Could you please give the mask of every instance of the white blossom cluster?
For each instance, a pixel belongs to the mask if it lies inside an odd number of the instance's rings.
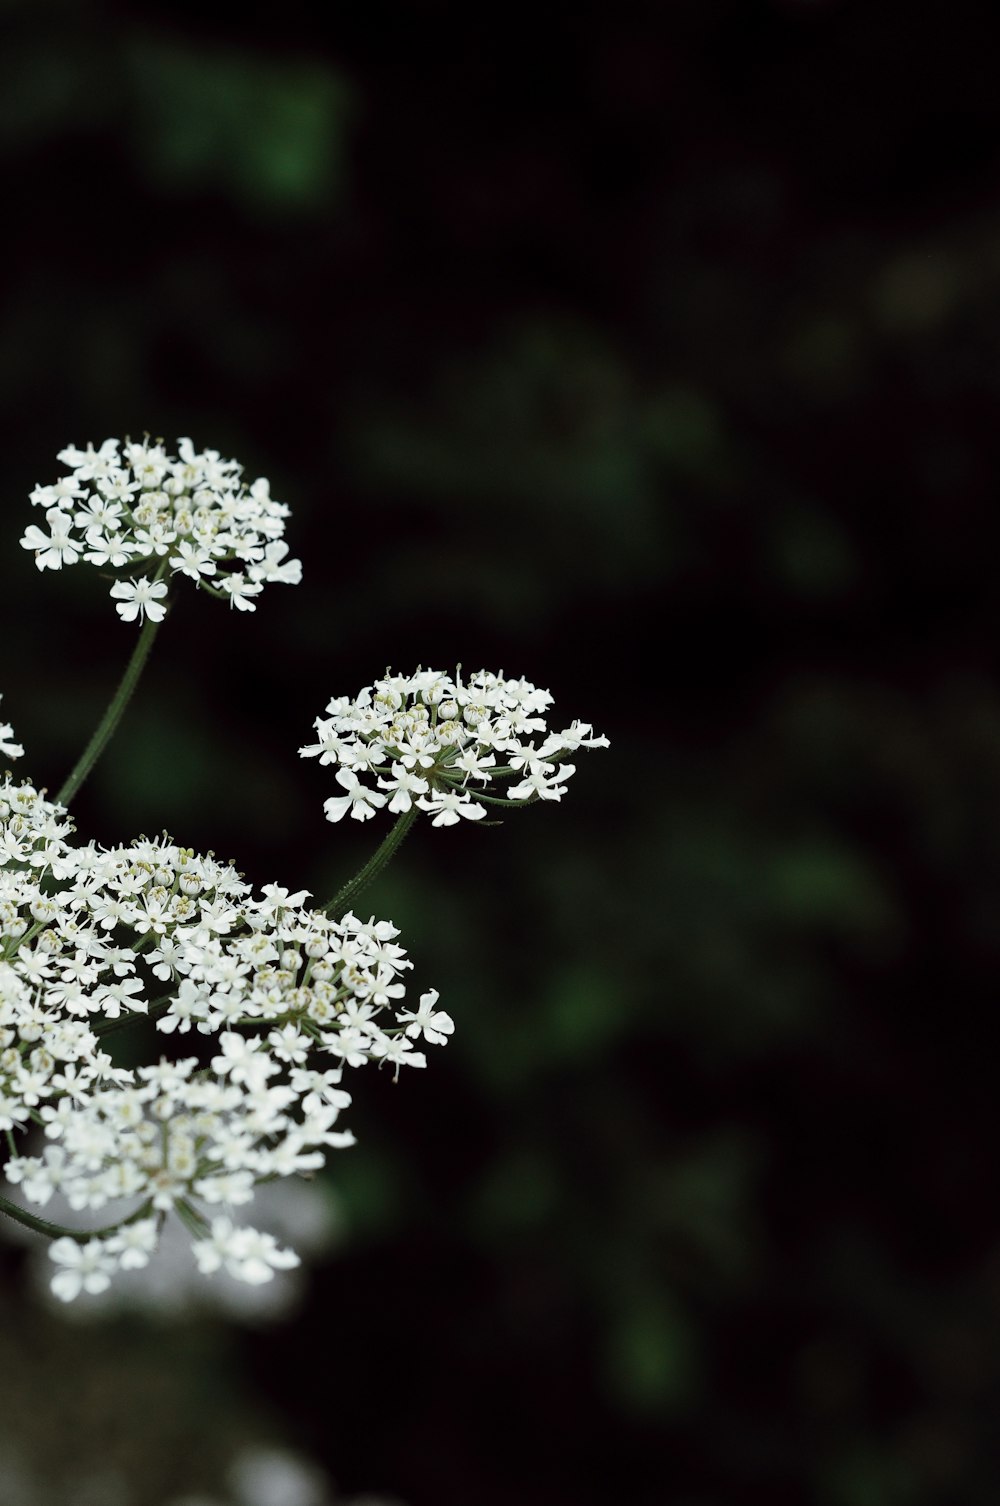
[[[0,781],[0,1129],[10,1154],[4,1171],[23,1204],[2,1200],[17,1219],[52,1236],[53,1292],[63,1301],[107,1290],[116,1273],[145,1268],[171,1215],[191,1233],[196,1268],[257,1286],[299,1262],[272,1234],[236,1220],[262,1183],[317,1171],[329,1151],[354,1143],[338,1121],[351,1100],[344,1073],[368,1063],[424,1067],[420,1043],[444,1044],[455,1027],[432,989],[407,1009],[402,974],[411,967],[391,923],[309,908],[309,895],[269,883],[256,894],[233,866],[179,846],[166,836],[109,848],[77,842],[65,807],[7,774]],[[252,611],[265,583],[301,580],[283,537],[288,508],[271,498],[268,481],[242,482],[242,466],[180,438],[177,457],[149,437],[61,450],[67,476],[30,494],[49,530],[32,523],[21,540],[42,570],[88,562],[115,576],[109,592],[123,621],[157,623],[166,615],[167,578],[181,574],[241,611]],[[319,740],[299,751],[334,766],[339,792],[324,802],[328,820],[369,819],[381,806],[403,818],[375,857],[383,862],[419,810],[440,827],[485,817],[487,809],[562,799],[578,749],[609,746],[587,723],[551,731],[545,716],[553,697],[526,680],[480,671],[468,678],[420,668],[411,675],[387,673],[354,699],[334,698],[314,724]],[[136,1015],[154,1020],[168,1050],[147,1065],[124,1067],[107,1048],[109,1036]],[[69,801],[116,722],[133,682],[131,668],[98,733],[62,790]],[[30,1212],[54,1201],[102,1223],[88,1238]],[[7,723],[0,723],[0,757],[15,758],[24,752]],[[340,892],[343,899],[371,874],[371,863]],[[132,656],[138,667],[150,639],[144,632]],[[17,1143],[31,1133],[41,1145]]]
[[[224,1268],[207,1281],[192,1258],[190,1232],[179,1218],[166,1218],[159,1232],[155,1256],[144,1266],[117,1271],[109,1287],[98,1293],[84,1292],[67,1304],[52,1294],[50,1244],[13,1219],[0,1220],[0,1239],[28,1250],[26,1274],[38,1298],[60,1316],[83,1325],[127,1314],[140,1315],[156,1324],[210,1315],[257,1329],[285,1319],[299,1307],[308,1281],[302,1266],[275,1271],[271,1280],[255,1285],[232,1279]],[[343,1207],[332,1184],[318,1188],[313,1180],[300,1176],[261,1182],[254,1187],[253,1225],[274,1235],[279,1244],[291,1243],[305,1266],[328,1255],[339,1245],[342,1229]],[[45,1208],[45,1217],[66,1231],[87,1237],[96,1221],[88,1210],[77,1213],[57,1191]],[[111,1223],[111,1209],[99,1216],[102,1223]],[[131,1211],[126,1203],[121,1214]]]
[[[485,817],[488,805],[560,800],[576,767],[565,758],[582,747],[608,747],[608,738],[594,735],[592,726],[578,722],[561,731],[550,733],[543,712],[553,703],[551,694],[524,680],[479,670],[464,683],[458,670],[454,678],[438,670],[418,670],[409,676],[389,673],[354,698],[334,697],[313,724],[319,741],[301,748],[300,754],[337,767],[336,779],[345,793],[328,798],[323,806],[328,820],[336,822],[349,813],[353,819],[366,820],[382,807],[401,815],[415,807],[432,815],[434,827]],[[509,779],[504,799],[499,792]]]
[[[340,922],[305,906],[307,895],[270,884],[256,895],[232,866],[180,847],[165,837],[112,848],[75,844],[67,813],[28,783],[15,784],[9,775],[0,784],[0,1126],[11,1151],[5,1174],[27,1205],[43,1208],[56,1191],[77,1211],[131,1208],[127,1219],[83,1243],[65,1236],[52,1243],[53,1291],[63,1299],[106,1289],[117,1269],[139,1268],[150,1260],[162,1221],[173,1212],[192,1230],[197,1267],[256,1284],[299,1261],[268,1234],[236,1222],[233,1210],[251,1202],[257,1182],[319,1169],[327,1151],[354,1143],[337,1121],[352,1099],[342,1085],[345,1070],[373,1061],[423,1067],[417,1040],[443,1044],[454,1023],[436,1008],[437,992],[424,993],[416,1009],[405,1009],[401,974],[411,966],[390,923],[345,916]],[[116,1066],[104,1038],[134,1013],[156,1018],[158,1030],[188,1054],[132,1069]],[[43,1132],[38,1154],[20,1155],[14,1136],[32,1126]]]
[[[271,498],[268,480],[261,478],[246,486],[239,462],[221,459],[216,450],[196,452],[189,438],[178,440],[178,456],[168,455],[162,442],[147,439],[141,442],[106,440],[98,448],[69,446],[57,455],[71,473],[49,485],[36,486],[29,500],[45,510],[46,531],[36,524],[29,525],[20,543],[34,552],[37,568],[56,570],[83,560],[106,570],[127,572],[128,578],[117,578],[109,591],[123,620],[163,620],[168,575],[185,575],[242,611],[255,611],[255,599],[267,582],[299,583],[302,563],[287,559],[288,546],[282,537],[289,508]]]

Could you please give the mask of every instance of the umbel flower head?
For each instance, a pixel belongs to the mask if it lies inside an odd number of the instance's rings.
[[[165,614],[166,576],[183,575],[243,611],[255,610],[255,598],[270,581],[297,584],[301,578],[301,561],[286,559],[289,547],[282,537],[289,508],[271,498],[268,481],[262,477],[246,485],[239,462],[222,459],[216,450],[196,452],[190,438],[178,439],[178,456],[168,455],[162,442],[107,439],[98,448],[69,446],[57,456],[70,473],[49,485],[37,485],[29,500],[45,511],[46,529],[31,523],[20,542],[34,553],[38,569],[57,569],[83,561],[121,574],[109,591],[123,621],[161,620]]]
[[[233,867],[160,838],[109,848],[75,843],[68,813],[28,782],[16,784],[0,779],[0,1130],[10,1140],[35,1124],[45,1137],[33,1154],[11,1154],[4,1171],[25,1205],[43,1208],[58,1190],[74,1210],[101,1215],[124,1207],[124,1221],[88,1240],[57,1239],[51,1247],[54,1292],[64,1300],[106,1288],[116,1271],[146,1264],[165,1218],[176,1215],[194,1235],[193,1255],[202,1273],[223,1269],[254,1285],[298,1260],[266,1234],[235,1220],[259,1182],[317,1170],[331,1151],[354,1143],[337,1121],[351,1100],[344,1077],[370,1060],[399,1069],[427,1065],[416,1043],[443,1044],[454,1028],[432,989],[407,1009],[402,974],[412,966],[388,922],[331,916],[306,906],[307,895],[270,883],[256,895]],[[136,1014],[155,1019],[164,1041],[180,1048],[147,1065],[120,1068],[105,1047],[110,1028]]]
[[[399,815],[416,808],[432,814],[434,826],[456,825],[462,819],[478,820],[486,815],[487,804],[507,805],[560,800],[576,765],[565,760],[582,747],[608,747],[608,740],[580,721],[558,732],[549,731],[544,712],[552,704],[552,694],[524,680],[480,670],[462,682],[460,669],[453,678],[440,670],[419,670],[408,676],[389,673],[354,698],[334,698],[314,724],[319,740],[300,749],[300,754],[337,767],[336,780],[343,792],[325,801],[326,818],[335,823],[349,813],[356,820],[367,820],[382,806]]]

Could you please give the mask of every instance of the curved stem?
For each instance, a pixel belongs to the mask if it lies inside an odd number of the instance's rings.
[[[416,819],[419,810],[412,804],[410,809],[399,816],[380,846],[369,860],[331,899],[322,909],[338,918],[346,912],[356,897],[392,858]]]
[[[41,1218],[0,1195],[0,1211],[33,1231],[51,1238],[68,1237],[81,1244],[86,1244],[90,1239],[107,1237],[120,1229],[149,1215],[152,1209],[152,1203],[147,1201],[131,1214],[117,1223],[94,1230],[84,1230],[68,1228]]]
[[[73,797],[90,772],[116,728],[136,685],[150,651],[159,624],[147,617],[121,681],[102,719],[73,770],[58,793],[56,800],[61,806],[68,806]]]

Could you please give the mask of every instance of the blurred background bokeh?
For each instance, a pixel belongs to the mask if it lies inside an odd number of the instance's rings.
[[[227,20],[216,5],[6,2],[0,52],[3,711],[28,749],[24,769],[57,788],[109,694],[131,642],[93,570],[39,575],[20,546],[32,485],[54,480],[61,446],[146,431],[234,454],[294,509],[288,538],[307,568],[301,588],[269,590],[252,618],[183,589],[118,739],[77,802],[83,832],[108,840],[160,831],[235,859],[251,878],[328,893],[368,855],[372,832],[322,822],[330,774],[295,755],[330,695],[355,691],[391,664],[504,668],[552,689],[560,718],[592,720],[613,746],[582,757],[567,799],[489,830],[418,831],[365,899],[402,928],[420,987],[438,986],[458,1031],[424,1074],[356,1078],[356,1149],[336,1156],[324,1188],[337,1232],[285,1320],[249,1326],[205,1314],[66,1327],[30,1297],[20,1248],[4,1254],[2,1413],[22,1470],[89,1480],[88,1448],[131,1480],[85,1499],[143,1505],[222,1490],[228,1449],[262,1436],[315,1462],[342,1490],[437,1506],[994,1506],[1000,1494],[1000,1122],[991,1027],[1000,980],[1000,125],[988,6],[750,0],[537,7],[284,3]]]

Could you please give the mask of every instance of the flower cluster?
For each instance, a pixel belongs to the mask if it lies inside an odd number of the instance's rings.
[[[301,562],[287,559],[288,547],[282,536],[289,508],[271,498],[267,479],[258,479],[248,486],[241,480],[242,466],[212,450],[196,452],[189,438],[179,439],[177,457],[168,455],[162,442],[107,439],[99,448],[69,446],[57,455],[71,473],[30,493],[32,504],[44,508],[47,531],[30,524],[20,542],[34,553],[38,569],[59,569],[82,559],[104,569],[127,572],[129,578],[117,578],[109,591],[123,620],[161,620],[165,613],[166,575],[185,575],[242,611],[252,611],[265,582],[297,583],[301,580]]]
[[[383,806],[400,818],[371,861],[321,910],[275,883],[255,892],[234,867],[160,837],[112,847],[77,842],[66,807],[117,724],[150,643],[144,631],[112,705],[54,802],[30,783],[0,778],[0,1128],[10,1153],[4,1172],[23,1202],[0,1202],[20,1222],[52,1236],[53,1292],[63,1300],[106,1290],[117,1272],[144,1269],[170,1216],[190,1232],[197,1269],[258,1286],[299,1261],[270,1234],[236,1220],[262,1184],[320,1169],[328,1152],[354,1143],[339,1119],[351,1102],[344,1074],[367,1063],[425,1067],[421,1044],[443,1045],[455,1027],[432,989],[407,1009],[403,975],[411,966],[390,923],[339,913],[391,854],[419,810],[440,827],[485,817],[488,809],[562,799],[578,749],[609,746],[587,723],[550,731],[545,715],[553,697],[526,680],[480,671],[466,679],[431,670],[386,675],[353,699],[334,698],[314,725],[319,739],[299,752],[335,766],[339,792],[324,802],[328,820],[367,819]],[[166,614],[167,576],[181,574],[245,612],[268,581],[298,582],[302,571],[283,538],[287,508],[271,499],[267,480],[243,484],[240,465],[180,439],[177,458],[149,438],[59,452],[70,474],[31,493],[49,528],[30,525],[22,539],[42,571],[85,561],[116,573],[110,592],[122,620],[158,623]],[[121,1066],[106,1046],[113,1032],[142,1016],[154,1023],[167,1050],[145,1065]],[[105,1225],[81,1236],[29,1211],[54,1201]],[[21,756],[10,725],[0,722],[0,756]],[[16,1137],[30,1132],[41,1142],[23,1147]]]
[[[411,966],[391,924],[347,915],[340,921],[305,906],[306,894],[267,884],[256,896],[235,869],[162,838],[112,848],[75,844],[67,814],[29,783],[14,784],[9,776],[0,784],[0,1129],[9,1137],[35,1124],[46,1140],[36,1155],[11,1154],[5,1173],[28,1204],[43,1208],[57,1190],[75,1211],[128,1208],[127,1218],[87,1242],[57,1238],[49,1252],[58,1269],[52,1287],[62,1299],[105,1289],[115,1271],[145,1265],[165,1216],[175,1212],[193,1232],[196,1263],[205,1274],[223,1268],[238,1279],[257,1284],[298,1259],[269,1235],[233,1221],[233,1209],[251,1202],[257,1182],[317,1170],[328,1151],[354,1143],[337,1122],[350,1101],[343,1072],[372,1060],[399,1068],[426,1064],[415,1042],[443,1043],[454,1027],[432,991],[406,1010],[401,974]],[[104,1046],[108,1033],[136,1014],[155,1017],[159,1032],[188,1046],[189,1055],[131,1069],[117,1066]]]
[[[301,748],[300,754],[338,767],[335,777],[345,793],[329,798],[323,806],[328,820],[336,822],[349,813],[355,820],[369,819],[381,806],[400,815],[415,807],[432,815],[434,826],[456,825],[463,818],[477,820],[486,815],[486,805],[560,800],[576,767],[565,758],[582,747],[608,747],[608,738],[594,735],[592,726],[576,722],[560,732],[549,732],[543,712],[552,704],[552,695],[527,681],[479,670],[467,679],[428,669],[406,676],[388,672],[354,699],[334,697],[314,724],[319,741]],[[502,798],[500,792],[503,781],[511,781]]]

